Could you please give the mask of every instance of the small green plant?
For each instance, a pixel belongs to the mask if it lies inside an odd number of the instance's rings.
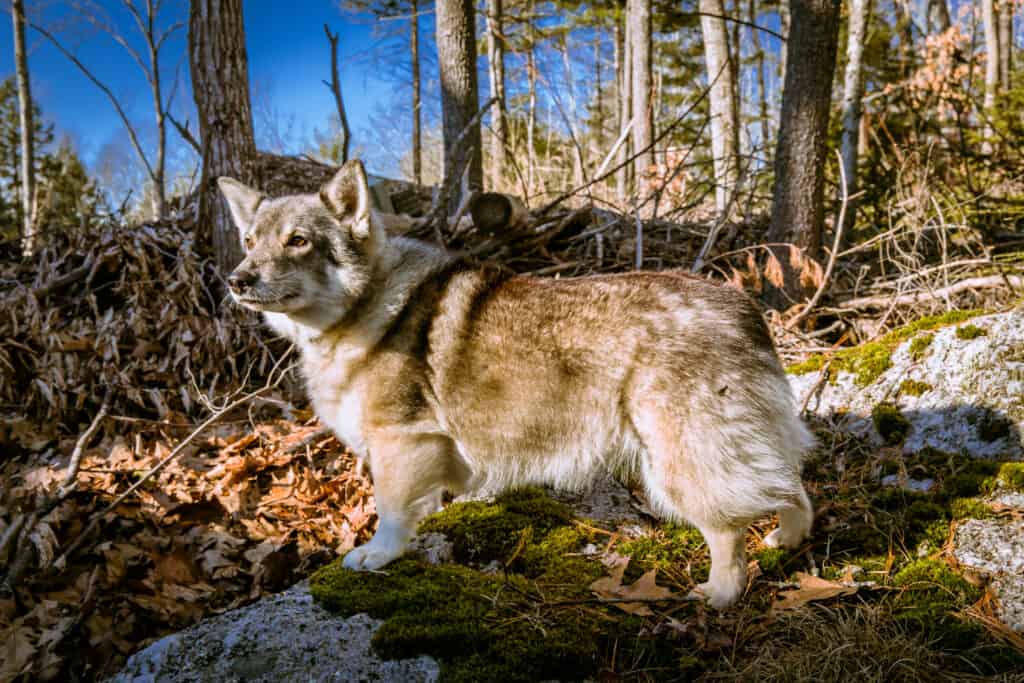
[[[925,357],[934,339],[934,333],[929,333],[915,337],[910,343],[908,349],[909,354],[914,360],[919,361]]]
[[[961,326],[956,329],[956,335],[958,339],[965,340],[972,340],[987,335],[987,331],[984,329],[972,324],[970,324]]]
[[[886,402],[876,405],[872,412],[872,418],[874,426],[879,434],[887,444],[894,445],[903,441],[910,429],[910,423],[902,414],[896,405],[892,403]]]
[[[933,389],[932,385],[922,381],[912,380],[908,379],[903,381],[899,386],[898,393],[902,395],[913,396],[919,396]]]

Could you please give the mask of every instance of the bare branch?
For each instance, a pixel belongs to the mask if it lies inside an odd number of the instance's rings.
[[[151,165],[142,148],[134,128],[121,105],[112,91],[95,76],[77,57],[64,47],[62,43],[48,31],[35,23],[28,23],[31,27],[46,38],[66,57],[95,85],[105,94],[115,109],[119,117],[127,130],[131,144],[142,162],[150,179],[156,181],[155,172]]]
[[[188,122],[187,120],[183,126],[169,111],[164,114],[176,129],[181,137],[191,146],[201,155],[203,150],[201,146],[192,133],[188,129]]]
[[[339,35],[331,33],[327,24],[325,22],[324,31],[330,45],[331,55],[331,83],[323,82],[333,94],[343,136],[342,145],[342,164],[348,161],[351,135],[347,116],[342,97],[337,55],[339,39]]]

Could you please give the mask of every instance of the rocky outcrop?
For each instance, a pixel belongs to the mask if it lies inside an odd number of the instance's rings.
[[[791,385],[798,401],[812,414],[831,419],[839,427],[880,444],[901,441],[904,453],[918,452],[926,447],[983,458],[1022,459],[1021,433],[1024,428],[1024,310],[978,317],[961,323],[932,330],[925,326],[888,349],[883,342],[864,346],[861,359],[849,352],[839,369],[823,360],[820,369],[791,376]],[[894,434],[891,429],[905,429],[905,435]]]
[[[940,318],[891,335],[885,340],[846,352],[839,358],[838,369],[824,357],[791,369],[791,385],[797,399],[811,415],[826,419],[833,425],[877,444],[900,447],[907,456],[927,449],[1007,462],[1024,458],[1021,435],[1024,430],[1024,311],[976,316],[945,326]],[[970,519],[956,526],[954,554],[960,565],[988,577],[999,602],[999,617],[1013,629],[1024,633],[1024,525],[1019,514],[995,517],[986,514],[984,519]],[[1024,511],[1024,493],[1020,492],[1023,477],[1018,474],[994,479],[994,490],[981,501],[999,510]],[[909,490],[925,492],[935,484],[932,480],[903,480],[893,474],[882,479],[882,485],[901,485]],[[1020,472],[1019,466],[1003,467],[1010,472]]]
[[[125,667],[110,683],[191,683],[197,681],[280,683],[284,681],[324,682],[379,681],[431,682],[437,680],[440,669],[437,662],[426,656],[399,660],[383,660],[371,651],[371,638],[382,623],[363,614],[341,619],[313,602],[307,583],[303,582],[284,592],[206,620],[189,629],[159,640],[131,657]]]

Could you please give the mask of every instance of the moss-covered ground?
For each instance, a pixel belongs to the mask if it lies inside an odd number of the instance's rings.
[[[814,354],[802,362],[788,367],[787,372],[791,374],[805,374],[821,370],[828,362],[829,380],[834,382],[838,372],[845,371],[854,374],[854,380],[858,386],[866,386],[870,384],[892,366],[891,354],[903,341],[912,340],[908,350],[915,359],[923,359],[934,337],[933,330],[958,324],[983,314],[983,309],[952,311],[939,315],[925,317],[893,330],[878,339],[855,347],[841,349],[829,354]],[[957,329],[957,336],[963,339],[972,339],[985,334],[984,330],[973,325],[963,325]]]
[[[1000,488],[1024,488],[1024,464],[980,461],[932,450],[906,457],[893,448],[874,448],[858,440],[822,433],[821,443],[831,444],[808,461],[804,476],[818,512],[813,537],[793,551],[764,548],[759,539],[773,526],[770,519],[755,525],[747,539],[752,578],[746,597],[735,607],[720,611],[681,598],[707,575],[709,559],[700,533],[684,525],[654,522],[641,536],[573,517],[570,510],[535,488],[509,493],[492,502],[455,503],[423,523],[421,530],[443,533],[454,543],[454,563],[436,565],[405,557],[378,573],[352,573],[335,563],[313,576],[311,589],[317,601],[346,616],[364,611],[385,622],[372,641],[379,654],[391,658],[427,654],[441,661],[443,681],[630,680],[965,680],[1024,671],[1024,654],[999,638],[979,615],[992,614],[984,585],[958,572],[950,557],[950,541],[959,520],[1000,514],[986,503],[984,495]],[[649,604],[651,615],[631,614],[599,598],[588,586],[609,572],[597,557],[610,553],[630,558],[623,585],[655,568],[658,583],[679,597]],[[862,584],[856,595],[811,602],[791,612],[771,609],[779,591],[792,589],[800,571],[834,581],[854,579]],[[885,474],[935,483],[927,493],[879,485]]]

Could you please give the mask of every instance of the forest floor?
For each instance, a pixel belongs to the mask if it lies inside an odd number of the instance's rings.
[[[3,263],[0,271],[0,371],[0,564],[18,579],[0,591],[0,680],[98,680],[117,671],[128,656],[159,637],[282,589],[326,566],[370,535],[376,522],[371,484],[344,446],[320,429],[291,377],[264,385],[287,356],[285,345],[265,335],[255,317],[222,304],[207,285],[217,279],[208,260],[195,253],[187,225],[119,227],[111,225],[96,234],[72,236],[47,248],[36,263]],[[501,679],[515,662],[556,662],[560,668],[520,670],[530,676],[595,676],[603,680],[729,679],[960,680],[1022,670],[1022,639],[995,620],[992,596],[982,580],[959,570],[949,544],[959,519],[981,515],[1015,515],[984,503],[984,493],[1000,475],[999,466],[937,454],[905,462],[896,449],[871,447],[821,427],[821,447],[804,474],[819,511],[813,539],[794,553],[767,550],[760,545],[768,520],[748,537],[752,583],[741,606],[720,613],[682,598],[707,572],[706,550],[694,531],[648,519],[631,530],[579,517],[533,492],[491,503],[457,504],[427,525],[455,537],[457,565],[435,567],[404,559],[387,575],[360,575],[359,585],[332,567],[315,576],[314,587],[323,601],[343,613],[366,609],[390,624],[377,638],[384,654],[428,653],[440,658],[451,679],[473,679],[486,664]],[[630,268],[637,255],[631,220],[573,210],[554,216],[511,240],[481,238],[470,248],[527,272],[568,275]],[[776,325],[784,357],[795,358],[864,336],[835,328],[841,314],[824,312],[818,327],[834,332],[805,334]],[[647,268],[691,260],[698,244],[679,226],[659,224],[646,234]],[[880,486],[881,477],[903,467],[940,482],[932,494]],[[261,385],[264,390],[171,456],[200,420]],[[730,272],[737,284],[764,275],[741,248]],[[481,547],[456,540],[481,523],[493,531],[493,521],[502,532]],[[434,631],[400,607],[410,592],[432,624],[452,623],[448,630]],[[508,652],[492,661],[453,655],[450,646],[473,641],[476,653]],[[72,487],[62,486],[77,450],[82,454]],[[458,582],[460,599],[447,604],[442,588]],[[83,438],[96,414],[107,413],[97,434]],[[805,263],[814,286],[822,274]],[[138,491],[106,509],[135,484]]]

